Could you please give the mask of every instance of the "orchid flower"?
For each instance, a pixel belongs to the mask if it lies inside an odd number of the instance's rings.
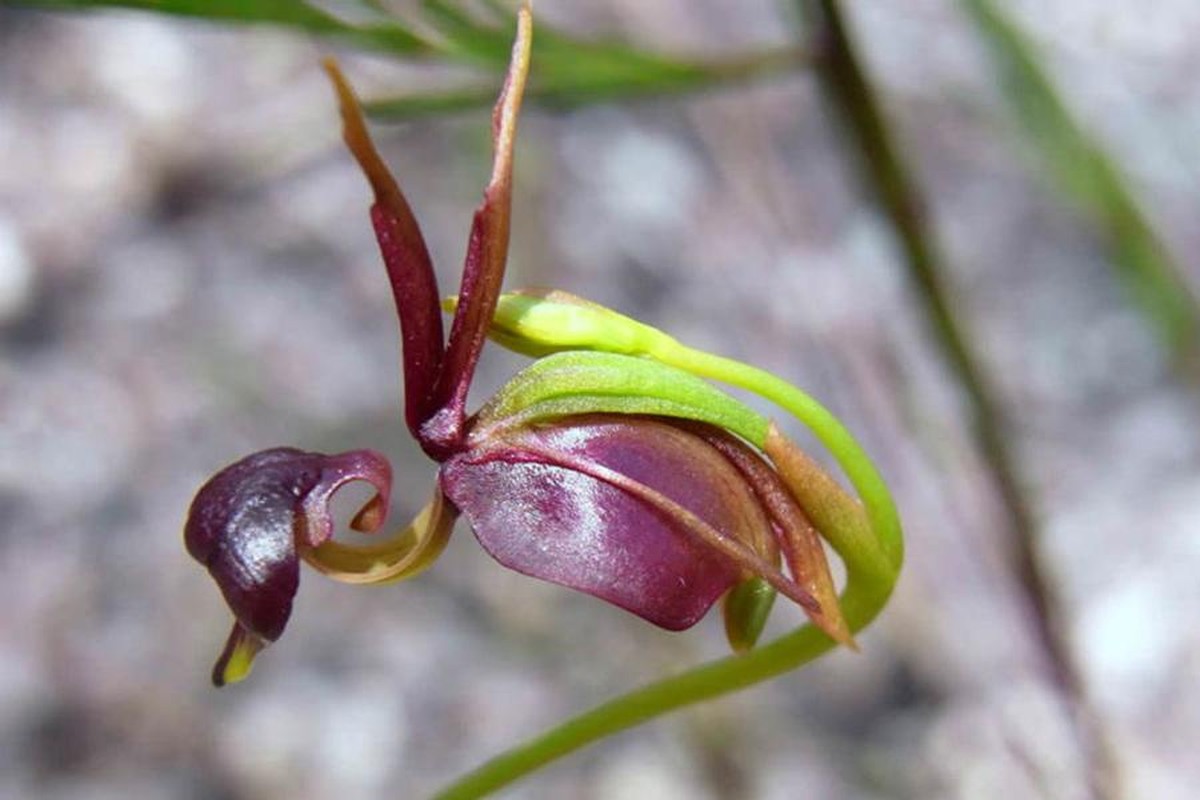
[[[370,215],[391,285],[401,326],[405,422],[424,452],[439,465],[431,501],[407,528],[375,545],[353,545],[335,540],[329,502],[338,488],[355,479],[371,484],[377,493],[351,521],[351,527],[372,534],[384,526],[389,506],[392,473],[384,456],[367,449],[330,456],[282,447],[253,454],[218,472],[196,495],[184,530],[187,549],[210,570],[236,619],[213,673],[217,686],[246,677],[258,651],[282,635],[298,588],[300,560],[336,580],[373,585],[408,578],[428,567],[440,553],[461,514],[486,552],[507,568],[595,596],[670,631],[694,626],[722,597],[726,632],[736,655],[722,686],[703,683],[682,694],[663,692],[657,701],[664,709],[769,677],[840,644],[855,647],[853,634],[873,619],[890,595],[902,558],[900,527],[886,485],[843,425],[817,402],[785,381],[751,366],[686,347],[659,330],[561,291],[501,292],[509,239],[513,153],[518,114],[530,63],[531,12],[521,8],[511,63],[491,121],[495,151],[492,174],[472,224],[459,294],[441,301],[425,242],[404,195],[372,144],[356,98],[334,62],[325,63],[340,102],[345,141],[375,193]],[[708,381],[725,382],[763,396],[808,427],[833,455],[858,493],[854,498],[768,419]],[[471,415],[465,406],[474,371],[487,338],[536,359]],[[797,604],[812,625],[769,646],[755,646],[778,593]],[[846,565],[847,585],[839,600],[822,542],[834,548]],[[645,696],[628,701],[626,725],[645,718],[656,704]],[[569,749],[605,731],[576,732]],[[443,336],[442,310],[453,314],[448,338]]]

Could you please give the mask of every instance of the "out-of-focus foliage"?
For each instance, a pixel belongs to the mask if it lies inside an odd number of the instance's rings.
[[[1200,353],[1200,310],[1196,298],[1140,208],[1116,164],[1090,134],[1078,124],[1046,74],[1032,41],[990,0],[966,0],[963,4],[991,55],[1004,95],[1027,135],[1026,140],[1038,153],[1060,191],[1092,220],[1105,239],[1118,272],[1142,311],[1155,323],[1177,361],[1196,367]]]
[[[221,23],[240,24],[270,24],[344,41],[349,45],[409,59],[434,60],[482,68],[488,75],[480,81],[428,93],[387,98],[367,105],[368,112],[377,117],[402,118],[469,108],[485,108],[494,100],[497,80],[507,61],[515,13],[502,3],[489,2],[472,14],[452,0],[425,0],[409,19],[395,15],[373,0],[341,3],[341,17],[303,0],[30,0],[18,0],[22,5],[56,9],[87,10],[119,8],[149,11]],[[803,60],[800,49],[768,50],[745,57],[716,62],[676,58],[644,51],[620,42],[582,40],[541,23],[533,46],[538,68],[528,95],[532,100],[559,106],[572,106],[630,96],[678,91],[794,69]]]
[[[358,25],[347,23],[305,2],[293,0],[30,0],[22,5],[67,9],[96,9],[108,7],[142,10],[213,21],[243,24],[266,23],[286,26],[316,34],[344,37],[362,46],[384,49],[392,52],[414,55],[432,50],[428,44],[408,27],[397,22],[381,21]]]

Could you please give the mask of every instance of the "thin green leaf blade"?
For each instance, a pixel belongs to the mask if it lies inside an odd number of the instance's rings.
[[[18,4],[27,7],[54,10],[81,10],[124,9],[151,12],[219,23],[246,24],[273,24],[317,35],[344,38],[361,47],[386,51],[397,54],[412,55],[428,51],[431,47],[422,37],[398,22],[390,20],[359,26],[349,24],[307,3],[296,0],[17,0]]]
[[[1075,120],[1040,63],[1035,47],[1028,37],[989,0],[964,0],[963,4],[986,45],[999,76],[1006,99],[1057,183],[1058,189],[1091,218],[1105,236],[1114,266],[1137,305],[1155,326],[1174,357],[1191,375],[1200,369],[1200,302],[1139,206],[1117,164]]]

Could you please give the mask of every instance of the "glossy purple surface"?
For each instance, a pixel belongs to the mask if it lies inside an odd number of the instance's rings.
[[[738,566],[700,541],[681,522],[623,488],[584,473],[571,464],[583,460],[606,467],[683,506],[725,535],[746,542],[757,527],[768,524],[741,477],[714,448],[672,425],[651,419],[599,415],[525,431],[505,446],[465,453],[445,463],[441,475],[443,490],[465,514],[482,546],[503,565],[528,575],[582,591],[626,609],[663,628],[677,631],[695,624],[740,575]]]
[[[189,553],[207,567],[239,622],[259,637],[272,642],[280,636],[288,620],[299,580],[298,537],[314,545],[329,537],[333,528],[328,505],[333,492],[347,481],[362,479],[374,484],[381,499],[369,503],[371,526],[378,526],[386,515],[391,478],[390,468],[382,456],[371,451],[355,451],[333,456],[287,448],[276,448],[255,453],[221,470],[201,488],[191,504],[183,536]]]

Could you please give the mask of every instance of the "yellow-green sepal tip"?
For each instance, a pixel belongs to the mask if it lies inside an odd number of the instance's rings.
[[[743,653],[753,648],[760,638],[770,614],[777,594],[776,590],[763,578],[756,576],[741,581],[728,591],[725,597],[722,607],[727,638],[732,650],[737,653]]]
[[[240,623],[235,623],[226,644],[213,669],[212,680],[214,686],[219,687],[242,681],[251,673],[255,657],[268,644],[262,638],[245,629]]]
[[[628,355],[648,355],[677,343],[670,336],[657,329],[598,304],[561,290],[523,289],[503,294],[499,297],[488,334],[494,341],[511,350],[534,358],[566,350],[591,350]],[[457,297],[448,297],[441,302],[444,311],[453,312],[457,305]]]

